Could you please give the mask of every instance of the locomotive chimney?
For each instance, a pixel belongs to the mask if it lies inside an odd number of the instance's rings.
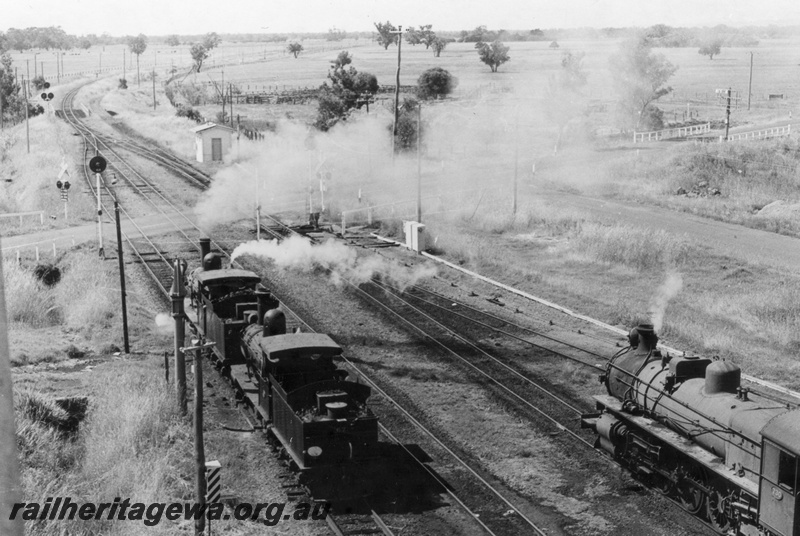
[[[204,237],[199,239],[200,248],[201,264],[205,258],[211,251],[210,242],[210,238]]]
[[[658,338],[654,330],[654,326],[651,324],[642,324],[631,330],[629,336],[629,341],[632,347],[636,347],[636,354],[648,354],[656,349]]]

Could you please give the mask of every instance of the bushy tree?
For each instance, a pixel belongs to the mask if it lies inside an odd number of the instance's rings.
[[[208,58],[208,49],[201,43],[196,43],[191,46],[190,53],[192,58],[194,62],[194,66],[195,72],[200,72],[204,61]]]
[[[505,45],[499,40],[496,40],[489,44],[482,42],[476,43],[475,48],[477,49],[480,60],[481,61],[489,66],[492,72],[497,72],[498,67],[504,63],[510,60],[510,56],[508,55],[509,47]]]
[[[374,23],[375,26],[378,32],[377,42],[386,49],[392,44],[399,42],[399,34],[393,33],[397,31],[396,27],[392,25],[390,21],[385,22],[387,23]]]
[[[218,46],[221,42],[221,38],[214,32],[210,32],[204,36],[201,43],[205,48],[207,52],[209,52]]]
[[[334,27],[329,29],[326,38],[327,41],[332,41],[336,42],[341,41],[347,36],[346,31]]]
[[[174,34],[169,36],[168,36],[165,42],[168,46],[175,47],[180,45],[180,40],[178,36]]]
[[[641,36],[621,43],[619,51],[608,60],[615,88],[618,95],[618,108],[621,125],[624,129],[633,128],[640,128],[648,106],[672,91],[672,87],[665,85],[677,69],[663,55],[654,53],[647,39]]]
[[[31,80],[31,82],[36,90],[40,90],[44,89],[46,82],[47,84],[46,80],[43,75],[38,75]]]
[[[422,99],[435,99],[442,98],[451,93],[457,85],[457,79],[446,70],[439,67],[436,67],[425,70],[420,76],[417,83],[417,95]]]
[[[0,104],[2,104],[2,120],[5,121],[17,122],[24,117],[24,104],[25,100],[21,90],[21,86],[17,82],[13,67],[13,61],[10,54],[4,53],[0,58]]]
[[[298,42],[292,42],[287,45],[287,50],[296,58],[298,57],[300,53],[304,50],[304,48],[302,44]]]
[[[420,42],[425,45],[427,51],[434,43],[437,37],[434,31],[432,31],[432,24],[422,25],[418,31],[420,38]]]
[[[353,66],[345,67],[353,61],[349,54],[343,51],[332,63],[328,76],[331,84],[325,83],[319,89],[318,114],[314,125],[319,129],[325,131],[329,129],[338,122],[346,119],[351,110],[358,109],[369,102],[370,98],[379,90],[378,82],[375,76],[366,72],[358,72]]]
[[[406,42],[411,45],[414,46],[421,44],[421,33],[412,26],[410,26],[405,30]]]
[[[441,52],[445,49],[448,43],[447,39],[436,37],[431,44],[433,51],[435,57],[440,57]]]
[[[714,55],[719,55],[721,52],[721,41],[715,40],[702,45],[698,51],[699,55],[709,56],[709,59],[712,60]]]
[[[137,85],[140,85],[139,60],[140,55],[146,51],[147,47],[147,37],[143,34],[140,33],[137,37],[128,37],[128,45],[131,52],[136,55],[137,63]]]
[[[397,132],[394,146],[396,151],[403,151],[416,150],[418,135],[421,141],[424,134],[424,129],[421,124],[418,130],[418,114],[419,102],[412,98],[405,98],[399,109],[397,125]],[[389,125],[390,134],[393,126]]]

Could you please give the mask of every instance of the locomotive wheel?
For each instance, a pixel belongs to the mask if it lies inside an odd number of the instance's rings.
[[[706,503],[706,496],[704,492],[692,484],[697,483],[702,484],[705,480],[701,470],[695,468],[691,468],[683,472],[683,476],[679,480],[676,488],[679,500],[686,511],[691,514],[696,515],[702,511]]]
[[[671,479],[657,474],[656,480],[654,486],[662,495],[667,496],[671,496],[675,493],[676,487],[675,482]],[[673,474],[674,477],[674,471]]]
[[[727,534],[731,527],[731,518],[728,514],[726,506],[727,489],[724,494],[715,488],[708,497],[706,510],[708,519],[713,529],[720,534]]]

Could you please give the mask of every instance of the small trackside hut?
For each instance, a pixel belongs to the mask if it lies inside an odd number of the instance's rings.
[[[196,161],[210,163],[217,162],[222,162],[232,147],[232,136],[235,130],[226,126],[209,122],[192,129],[195,134]]]

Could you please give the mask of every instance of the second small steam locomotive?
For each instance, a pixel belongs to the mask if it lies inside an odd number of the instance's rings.
[[[343,352],[329,335],[287,331],[286,317],[273,295],[262,286],[259,276],[248,270],[222,269],[220,256],[210,252],[209,239],[201,239],[202,266],[191,273],[188,282],[191,304],[197,315],[195,324],[201,335],[216,344],[214,350],[218,365],[232,380],[241,400],[250,405],[280,443],[294,466],[304,472],[326,467],[339,467],[376,458],[378,445],[378,420],[366,403],[372,392],[368,386],[348,379],[348,372],[337,367],[333,360]]]

